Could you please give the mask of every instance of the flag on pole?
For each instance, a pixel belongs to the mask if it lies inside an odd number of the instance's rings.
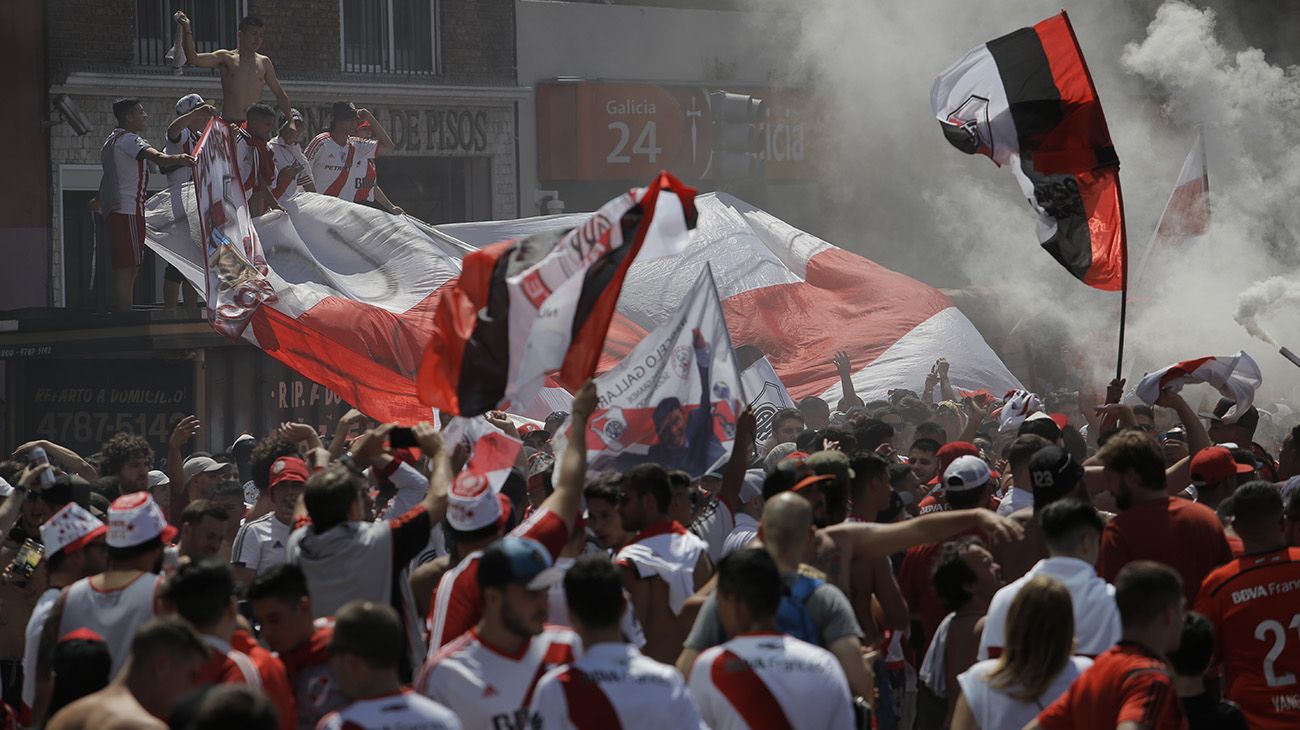
[[[696,223],[695,192],[667,173],[662,173],[647,187],[620,195],[572,230],[547,232],[521,239],[496,243],[465,257],[460,281],[444,296],[434,315],[434,330],[419,371],[419,394],[423,402],[464,416],[535,398],[549,374],[557,371],[559,384],[574,390],[595,371],[628,269],[644,248],[648,258],[676,255],[685,246]]]
[[[1235,405],[1224,414],[1223,421],[1232,423],[1252,406],[1255,392],[1262,383],[1262,375],[1257,363],[1245,351],[1238,351],[1235,355],[1202,357],[1177,363],[1147,374],[1139,382],[1136,388],[1136,395],[1147,404],[1154,404],[1162,391],[1177,393],[1187,384],[1204,383],[1211,385],[1225,397],[1235,400]]]
[[[653,462],[666,468],[684,470],[694,477],[700,477],[730,454],[737,417],[744,401],[740,375],[718,292],[707,264],[674,317],[657,327],[617,365],[595,379],[599,404],[590,418],[586,434],[571,434],[571,418],[555,433],[554,453],[563,453],[570,438],[584,438],[587,446],[589,476],[608,469],[623,470],[640,463]]]
[[[744,392],[748,400],[748,405],[754,412],[756,422],[755,437],[756,443],[764,443],[771,434],[774,425],[773,420],[777,412],[784,408],[794,408],[795,404],[767,357],[762,356],[742,371],[740,376]]]
[[[276,294],[266,276],[268,269],[257,232],[253,225],[247,202],[247,196],[237,171],[235,139],[232,130],[224,120],[214,117],[209,122],[195,152],[194,185],[197,201],[206,274],[205,298],[208,304],[208,319],[215,330],[232,339],[240,336],[261,304],[276,301]]]
[[[1096,91],[1065,11],[1028,28],[1023,28],[973,49],[937,77],[931,91],[932,108],[948,141],[964,153],[986,155],[999,165],[1009,165],[1038,217],[1037,233],[1041,246],[1074,276],[1095,289],[1118,290],[1123,287],[1126,247],[1119,179],[1119,163]]]
[[[1134,272],[1134,282],[1140,282],[1153,258],[1164,254],[1188,250],[1208,229],[1210,212],[1208,170],[1206,160],[1203,134],[1198,131],[1156,228]]]

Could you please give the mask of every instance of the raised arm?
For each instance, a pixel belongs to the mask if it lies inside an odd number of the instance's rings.
[[[850,357],[846,352],[840,351],[834,356],[833,361],[840,378],[842,395],[836,406],[836,411],[845,412],[850,408],[863,406],[864,402],[856,393],[855,385],[852,380],[852,366]]]
[[[336,460],[345,452],[348,444],[348,436],[351,430],[352,426],[362,424],[367,420],[366,416],[353,407],[339,419],[329,448],[330,460]]]
[[[732,452],[724,469],[722,480],[719,490],[719,498],[733,510],[740,509],[740,496],[751,453],[753,449],[756,426],[756,420],[752,409],[747,407],[737,420]]]
[[[187,127],[193,120],[200,118],[207,119],[217,114],[215,107],[208,103],[204,103],[185,113],[175,118],[169,125],[167,131],[167,136],[169,140],[175,142],[179,141],[181,131]]]
[[[992,401],[983,406],[979,405],[974,398],[966,398],[963,402],[963,409],[967,418],[965,427],[956,440],[972,443],[978,434],[978,429],[990,415],[993,409]]]
[[[552,511],[563,519],[568,530],[572,531],[581,501],[582,491],[585,484],[587,462],[585,441],[589,418],[596,406],[597,396],[594,381],[588,379],[574,396],[571,414],[571,428],[569,440],[561,461],[559,475],[554,484],[554,490],[541,505],[540,509]]]
[[[1154,405],[1170,408],[1177,412],[1187,437],[1188,455],[1167,469],[1166,474],[1167,493],[1178,494],[1190,481],[1190,459],[1199,451],[1212,445],[1209,435],[1198,414],[1178,393],[1162,392]]]
[[[448,491],[453,479],[450,462],[444,443],[435,426],[427,422],[421,422],[412,427],[413,435],[423,454],[431,460],[433,466],[429,478],[429,487],[422,504],[435,525],[441,522],[446,512],[448,501]]]
[[[66,469],[76,474],[89,482],[95,482],[100,476],[93,466],[75,452],[70,449],[46,440],[36,440],[21,445],[12,453],[16,458],[38,446],[42,447],[51,461],[60,464]],[[0,534],[7,534],[7,532],[0,532]]]
[[[364,108],[357,110],[357,116],[363,121],[369,122],[375,139],[378,144],[378,151],[382,154],[387,154],[395,149],[395,145],[386,130],[369,110]]]
[[[191,21],[185,13],[179,12],[176,17],[176,21],[181,25],[183,33],[183,45],[187,60],[190,65],[202,68],[214,68],[222,65],[223,59],[219,52],[211,53],[198,53],[194,42]]]
[[[201,423],[193,414],[181,419],[174,428],[168,442],[167,473],[169,481],[169,502],[167,506],[168,517],[173,524],[180,525],[180,512],[188,503],[183,467],[182,449],[185,444],[197,435],[201,428]]]
[[[294,119],[290,100],[281,85],[276,74],[273,64],[269,58],[263,57],[265,65],[265,80],[268,87],[276,98],[278,110],[287,121],[288,126],[297,129],[297,123]]]
[[[967,530],[980,529],[994,542],[1014,541],[1023,538],[1023,528],[1016,522],[984,509],[971,509],[933,513],[899,523],[882,524],[866,523],[843,523],[826,528],[822,531],[834,539],[848,537],[854,553],[854,559],[870,560],[874,557],[896,553],[917,545],[943,542]]]

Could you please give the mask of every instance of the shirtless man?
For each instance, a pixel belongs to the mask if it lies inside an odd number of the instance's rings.
[[[243,122],[247,108],[261,100],[263,83],[269,87],[276,99],[279,112],[290,120],[291,126],[297,127],[297,122],[293,119],[290,100],[280,85],[271,60],[258,52],[263,42],[264,24],[260,18],[249,16],[242,18],[238,27],[238,46],[234,51],[222,49],[209,53],[200,53],[196,51],[190,19],[183,13],[178,13],[177,21],[181,24],[184,36],[184,51],[191,64],[201,68],[219,68],[222,85],[222,117],[229,122]]]
[[[683,611],[686,601],[712,577],[712,567],[707,554],[707,544],[667,515],[671,489],[667,472],[657,464],[642,464],[629,469],[623,476],[623,494],[619,508],[624,530],[635,534],[630,543],[619,550],[615,562],[620,566],[637,618],[644,628],[647,641],[644,653],[659,662],[673,663],[693,621]]]
[[[179,617],[155,618],[142,626],[132,641],[130,659],[125,669],[106,688],[78,700],[57,713],[46,727],[50,730],[78,730],[94,728],[102,730],[167,730],[165,718],[169,717],[176,701],[196,684],[200,666],[209,651],[194,629]]]

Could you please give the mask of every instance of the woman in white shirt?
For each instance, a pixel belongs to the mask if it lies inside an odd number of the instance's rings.
[[[1075,678],[1091,665],[1091,659],[1072,656],[1074,641],[1073,611],[1070,593],[1059,580],[1040,575],[1028,582],[1012,602],[1007,617],[1005,650],[1000,657],[980,662],[958,676],[960,691],[950,730],[999,730],[1003,728],[1022,728],[1068,688]]]

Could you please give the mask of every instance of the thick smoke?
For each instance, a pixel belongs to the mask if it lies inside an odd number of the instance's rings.
[[[980,4],[936,0],[887,3],[858,0],[768,0],[774,10],[797,15],[801,25],[793,44],[788,82],[815,87],[824,106],[820,114],[834,130],[820,159],[829,198],[823,208],[825,235],[836,242],[935,285],[987,290],[1003,332],[1026,319],[1037,325],[1015,327],[1030,338],[1030,347],[1060,338],[1086,350],[1086,379],[1099,384],[1113,375],[1118,295],[1091,290],[1073,279],[1035,244],[1033,215],[1010,174],[983,158],[963,155],[945,142],[929,107],[928,92],[936,74],[975,45],[1055,14],[1060,0],[992,0]],[[1211,189],[1211,227],[1193,248],[1152,257],[1142,291],[1132,291],[1126,361],[1131,386],[1143,371],[1195,356],[1253,350],[1266,375],[1260,404],[1288,396],[1300,380],[1298,372],[1233,321],[1239,294],[1274,274],[1294,279],[1300,210],[1293,202],[1300,187],[1300,88],[1295,71],[1270,65],[1261,51],[1241,46],[1235,27],[1221,31],[1215,12],[1179,2],[1086,1],[1065,3],[1100,95],[1120,158],[1132,262],[1139,262],[1198,128],[1205,133]],[[1272,311],[1264,316],[1285,345],[1300,317]],[[1017,342],[1001,342],[1002,352],[1021,349]]]

